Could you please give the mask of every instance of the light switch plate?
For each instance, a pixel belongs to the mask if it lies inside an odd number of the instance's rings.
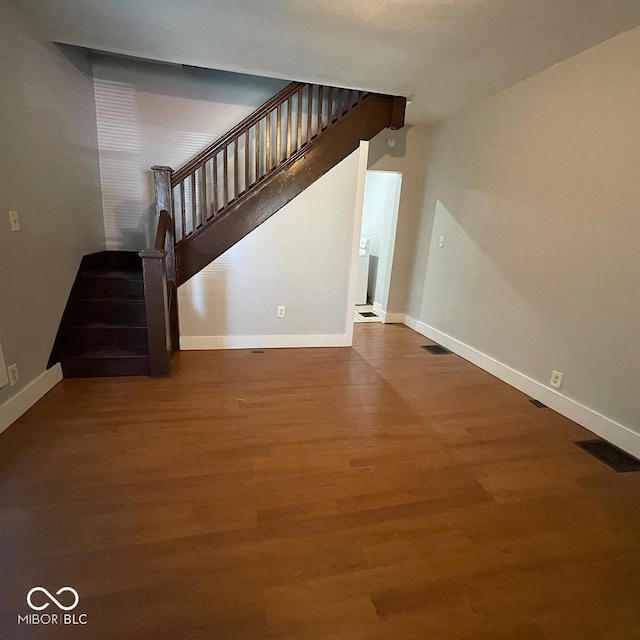
[[[9,211],[9,215],[11,227],[11,230],[14,232],[20,231],[20,224],[18,214],[16,211]]]

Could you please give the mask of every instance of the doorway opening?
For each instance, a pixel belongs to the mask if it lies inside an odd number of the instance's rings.
[[[402,177],[401,173],[388,171],[368,170],[366,175],[356,290],[356,304],[354,312],[354,322],[384,322],[388,306],[389,295]]]

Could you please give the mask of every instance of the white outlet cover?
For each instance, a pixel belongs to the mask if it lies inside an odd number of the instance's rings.
[[[17,384],[19,380],[19,375],[18,371],[17,364],[14,363],[8,367],[8,373],[10,386],[13,386]]]
[[[286,307],[284,306],[278,306],[277,309],[277,317],[280,318],[284,318],[285,316],[286,311]]]
[[[445,236],[443,235],[442,234],[439,238],[439,247],[444,247],[445,243]]]
[[[551,377],[550,384],[553,388],[560,389],[562,385],[563,379],[563,374],[553,369]]]
[[[20,226],[18,214],[16,211],[9,211],[10,225],[11,223],[11,230],[15,232],[20,231]]]

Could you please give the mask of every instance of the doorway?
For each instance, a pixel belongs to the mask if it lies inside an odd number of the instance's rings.
[[[358,263],[358,274],[356,292],[356,306],[354,312],[354,322],[384,322],[387,311],[397,224],[397,220],[402,178],[402,173],[388,171],[368,170],[366,174],[362,222]]]

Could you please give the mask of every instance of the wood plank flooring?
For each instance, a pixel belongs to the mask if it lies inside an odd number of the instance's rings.
[[[0,639],[183,640],[321,640],[630,640],[640,638],[640,473],[618,474],[573,444],[591,434],[550,410],[534,408],[525,396],[454,355],[431,356],[419,347],[429,342],[403,325],[357,324],[354,348],[179,353],[171,380],[117,379],[65,380],[0,437]],[[81,600],[74,612],[88,614],[85,626],[18,626],[16,616],[28,613],[25,596],[33,586],[76,588]]]

